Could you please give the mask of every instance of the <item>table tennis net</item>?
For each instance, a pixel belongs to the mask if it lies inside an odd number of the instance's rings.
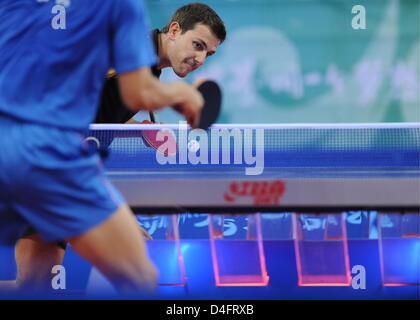
[[[164,168],[180,166],[180,156],[181,152],[189,161],[191,154],[208,160],[192,164],[191,161],[182,164],[197,167],[228,167],[246,165],[245,160],[246,155],[251,156],[263,155],[266,167],[376,167],[411,168],[418,169],[420,165],[420,124],[380,124],[376,125],[263,125],[254,126],[238,125],[215,126],[209,131],[193,131],[183,132],[173,125],[160,126],[136,125],[92,125],[86,135],[97,139],[101,146],[109,149],[109,156],[105,162],[106,166],[110,168],[139,168],[162,167],[156,160],[157,151],[147,146],[141,137],[142,130],[157,130],[165,128],[170,130],[176,139],[178,145],[177,160],[176,164],[166,164]],[[192,140],[196,140],[201,148],[197,150],[189,148],[188,143]]]

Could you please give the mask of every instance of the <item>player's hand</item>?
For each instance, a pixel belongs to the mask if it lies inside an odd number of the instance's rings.
[[[193,83],[193,87],[197,89],[201,86],[200,85],[209,80],[210,79],[204,78],[197,80]]]
[[[192,128],[196,128],[199,124],[201,111],[204,105],[204,100],[200,92],[193,87],[183,82],[175,82],[171,84],[180,96],[180,102],[173,106],[174,111],[175,110],[184,116],[188,123]]]

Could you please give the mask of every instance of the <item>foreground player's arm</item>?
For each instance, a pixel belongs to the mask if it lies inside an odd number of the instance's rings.
[[[197,89],[200,85],[206,81],[208,79],[202,78],[204,79],[200,79],[193,83],[192,86]],[[133,118],[130,119],[124,123],[129,124],[140,124],[143,122],[139,121],[138,121]],[[116,74],[115,70],[110,70],[108,73],[108,77],[112,77],[116,76]],[[165,122],[157,122],[160,124],[165,124]]]
[[[143,68],[138,70],[120,74],[119,79],[120,88],[121,92],[121,96],[127,106],[132,110],[137,112],[142,110],[149,111],[159,110],[165,106],[172,106],[175,110],[183,115],[191,126],[194,127],[198,126],[200,113],[204,103],[202,96],[195,88],[183,82],[175,82],[168,84],[162,83],[154,77],[149,68]]]

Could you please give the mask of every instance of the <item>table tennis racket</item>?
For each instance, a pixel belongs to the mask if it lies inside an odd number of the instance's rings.
[[[165,135],[163,141],[158,141],[157,136],[160,130],[142,130],[142,138],[146,146],[150,147],[160,152],[166,156],[172,156],[176,154],[177,150],[177,145],[175,137],[170,134]],[[143,124],[154,124],[154,122],[147,120],[145,120],[140,123]],[[166,144],[167,148],[159,148],[164,144]],[[154,121],[157,118],[153,117]]]
[[[205,102],[202,110],[199,124],[198,128],[205,130],[207,130],[211,125],[215,123],[219,116],[221,108],[222,98],[222,93],[220,87],[215,81],[207,80],[201,83],[197,89],[202,95]]]
[[[222,93],[218,84],[214,81],[210,80],[206,80],[198,86],[197,90],[201,93],[205,102],[201,114],[198,128],[206,130],[216,121],[220,113],[222,98]],[[146,145],[156,150],[160,151],[159,148],[162,144],[166,142],[169,147],[164,152],[165,155],[175,155],[177,151],[177,146],[175,138],[171,136],[168,137],[169,141],[158,141],[157,136],[158,130],[142,130],[142,137]],[[156,123],[157,119],[155,114],[153,112],[149,112],[151,121],[145,120],[141,124],[151,124]]]

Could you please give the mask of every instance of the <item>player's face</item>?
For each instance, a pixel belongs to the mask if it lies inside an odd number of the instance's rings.
[[[215,53],[221,41],[217,37],[213,35],[209,27],[202,24],[196,24],[194,29],[188,31],[183,34],[181,32],[181,28],[171,34],[172,38],[172,45],[168,51],[168,58],[175,73],[180,77],[184,77],[204,64],[207,58]]]

